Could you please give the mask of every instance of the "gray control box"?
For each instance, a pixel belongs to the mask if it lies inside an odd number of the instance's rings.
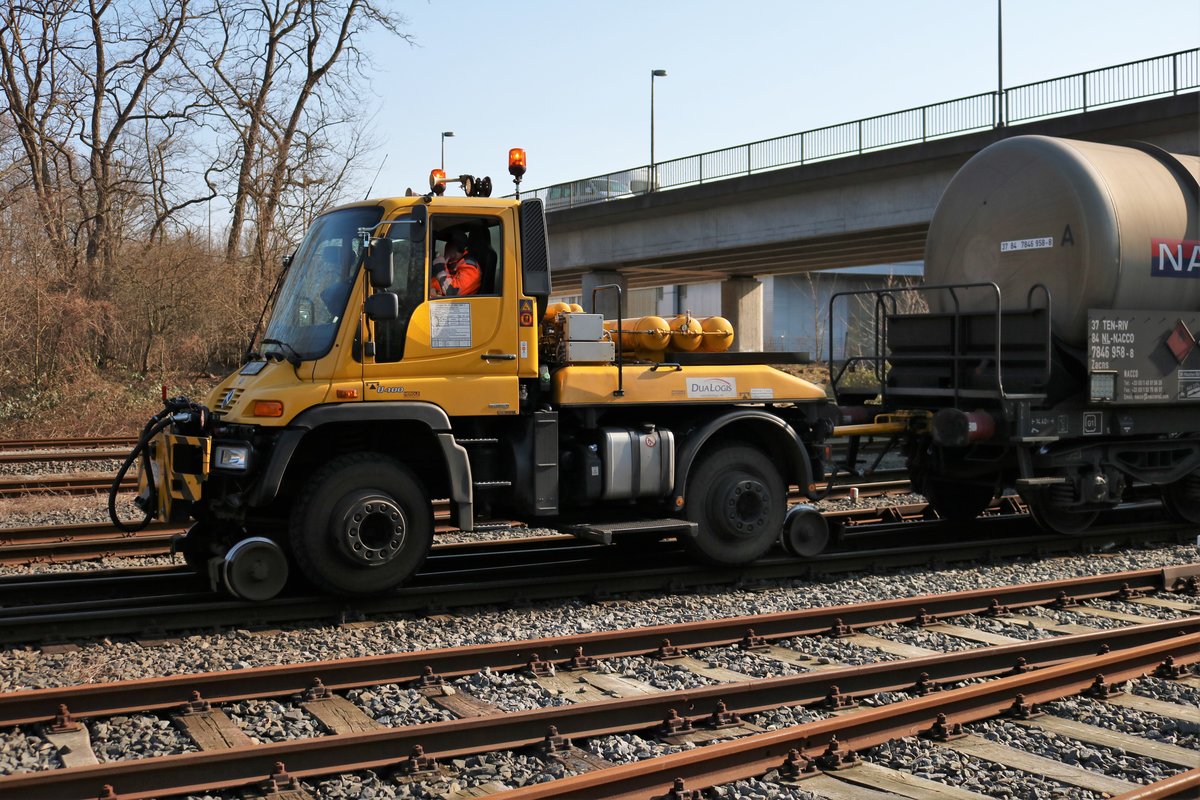
[[[599,314],[567,313],[564,317],[564,338],[570,341],[584,341],[597,342],[604,339],[603,316]]]

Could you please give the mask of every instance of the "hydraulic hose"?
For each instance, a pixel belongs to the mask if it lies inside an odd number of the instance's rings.
[[[144,529],[154,517],[156,505],[155,497],[156,489],[148,451],[149,442],[160,432],[173,422],[174,411],[168,407],[152,417],[147,423],[133,449],[120,468],[110,488],[108,498],[108,508],[110,520],[120,530],[127,533],[135,533]],[[140,523],[133,525],[123,522],[117,514],[116,501],[123,478],[140,455],[142,459],[142,469],[147,481],[148,492],[144,518]]]

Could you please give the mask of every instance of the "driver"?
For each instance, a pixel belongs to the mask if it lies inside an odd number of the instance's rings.
[[[442,259],[434,262],[430,285],[430,299],[446,297],[472,295],[479,292],[482,282],[482,274],[479,264],[470,256],[466,235],[460,231],[451,232],[443,248]]]

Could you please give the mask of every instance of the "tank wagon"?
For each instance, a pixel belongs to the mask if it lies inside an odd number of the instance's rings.
[[[857,305],[868,321],[867,346],[848,354],[833,381],[839,402],[861,419],[886,415],[903,421],[902,442],[914,482],[944,518],[975,518],[1002,488],[1015,487],[1043,527],[1062,533],[1082,532],[1135,483],[1159,486],[1166,508],[1179,519],[1200,524],[1200,287],[1200,157],[1172,154],[1146,144],[1118,146],[1037,136],[1018,136],[998,142],[975,155],[953,178],[936,208],[928,233],[924,284],[917,289],[843,293],[830,302]],[[873,376],[878,386],[854,389],[846,377],[855,370]]]

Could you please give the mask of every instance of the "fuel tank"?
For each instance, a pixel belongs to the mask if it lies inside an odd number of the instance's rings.
[[[1000,287],[1005,308],[1024,308],[1032,286],[1043,283],[1051,292],[1053,331],[1061,342],[1074,347],[1085,344],[1088,309],[1200,309],[1200,224],[1198,220],[1200,156],[1170,154],[1152,146],[1118,146],[1040,136],[1017,136],[993,144],[969,160],[950,182],[935,211],[928,234],[925,262],[925,284],[993,282]],[[994,296],[977,290],[960,295],[963,311],[994,308]],[[931,310],[952,311],[948,294],[928,292]],[[1034,305],[1044,302],[1035,294]]]

